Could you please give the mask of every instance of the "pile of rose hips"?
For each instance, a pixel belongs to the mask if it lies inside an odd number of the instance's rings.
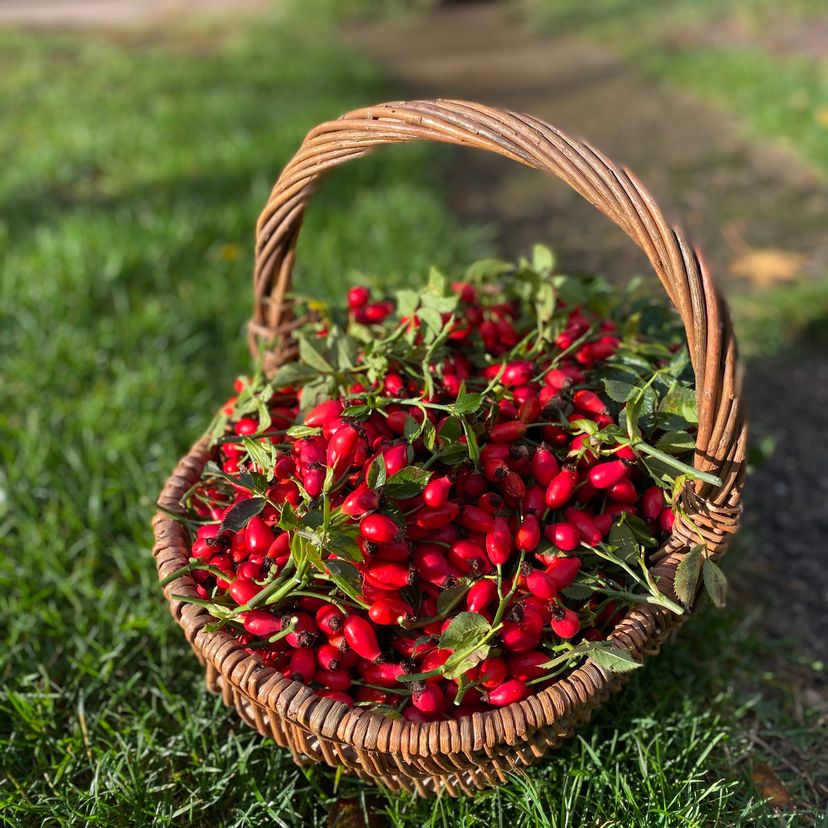
[[[393,300],[375,301],[365,286],[349,290],[347,320],[339,328],[330,320],[307,325],[303,364],[272,379],[239,379],[218,428],[213,460],[186,502],[195,532],[190,566],[201,603],[263,662],[323,696],[419,721],[453,718],[514,703],[559,679],[572,666],[565,657],[604,640],[632,602],[622,599],[637,587],[606,552],[613,527],[633,520],[636,533],[661,542],[674,523],[668,487],[656,485],[631,441],[600,439],[618,431],[620,406],[606,395],[602,377],[623,343],[615,323],[555,296],[547,312],[509,295],[508,288],[456,283],[431,300],[424,298],[401,317]],[[334,365],[334,352],[350,354],[346,365]],[[349,338],[350,350],[329,340]]]

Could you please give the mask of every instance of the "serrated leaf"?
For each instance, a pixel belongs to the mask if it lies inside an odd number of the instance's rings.
[[[625,403],[630,397],[635,390],[635,386],[631,384],[622,381],[604,378],[603,382],[606,393],[613,401],[620,403]]]
[[[441,314],[450,313],[454,311],[458,305],[459,297],[455,294],[444,296],[433,296],[425,293],[421,300],[421,308],[430,308]]]
[[[334,366],[328,361],[321,348],[307,337],[301,336],[299,339],[299,357],[302,362],[322,373],[334,373]]]
[[[366,482],[370,489],[378,489],[385,485],[387,478],[387,469],[384,456],[378,455],[371,463],[368,468],[366,475]]]
[[[612,525],[609,535],[609,541],[610,545],[615,546],[618,556],[623,560],[628,562],[638,559],[640,552],[639,545],[633,531],[625,524],[617,522]]]
[[[725,607],[728,588],[728,583],[726,577],[719,566],[709,558],[704,560],[702,571],[705,590],[717,608]]]
[[[348,418],[355,421],[360,421],[368,418],[371,414],[373,410],[372,406],[367,404],[359,404],[357,405],[352,405],[344,409],[341,415],[344,418]]]
[[[656,442],[655,447],[660,450],[672,455],[682,455],[695,448],[695,440],[693,436],[684,431],[672,431],[665,434]]]
[[[407,466],[390,477],[384,485],[384,494],[392,499],[403,500],[414,497],[422,492],[431,476],[431,472],[417,466]]]
[[[461,415],[469,414],[478,411],[483,402],[483,393],[462,393],[452,405],[452,409],[456,414]]]
[[[266,504],[266,499],[259,497],[253,497],[241,501],[233,506],[227,513],[222,521],[219,532],[220,533],[227,531],[235,533],[240,531],[246,527],[250,520],[261,512]]]
[[[686,554],[676,569],[674,588],[676,595],[685,606],[689,607],[694,600],[701,570],[703,545],[696,545]]]
[[[587,652],[588,656],[600,667],[615,673],[627,672],[638,668],[642,666],[628,650],[611,641],[600,641],[592,644]]]
[[[461,612],[454,617],[440,638],[439,645],[441,649],[449,649],[454,651],[478,645],[490,631],[491,626],[484,616],[475,612]]]

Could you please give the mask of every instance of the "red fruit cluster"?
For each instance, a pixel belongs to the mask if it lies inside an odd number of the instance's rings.
[[[239,416],[236,403],[259,394],[250,381],[240,381],[225,409],[227,425],[214,454],[219,469],[208,471],[190,503],[201,521],[191,549],[200,600],[266,664],[329,698],[398,713],[416,722],[452,718],[517,702],[558,678],[546,665],[572,643],[603,640],[625,611],[624,603],[587,588],[586,572],[624,589],[625,574],[591,553],[627,514],[659,539],[672,528],[673,512],[629,442],[601,440],[617,425],[620,408],[605,395],[600,374],[621,343],[615,324],[578,307],[558,308],[555,337],[524,348],[537,323],[515,299],[491,301],[471,284],[459,283],[455,311],[440,316],[445,328],[442,347],[432,349],[429,379],[404,359],[391,359],[380,377],[356,370],[336,396],[303,406],[306,390],[300,382],[259,393],[270,420],[262,424],[261,406]],[[393,301],[373,301],[369,289],[357,286],[347,293],[350,318],[359,325],[406,332],[413,352],[423,344],[425,320],[415,314],[396,320]],[[451,669],[453,651],[439,644],[459,613],[478,614],[490,627],[484,657],[456,676]]]

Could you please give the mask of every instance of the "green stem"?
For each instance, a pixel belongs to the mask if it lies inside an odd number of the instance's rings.
[[[709,473],[703,472],[652,446],[642,440],[637,440],[630,443],[634,449],[657,459],[681,472],[691,479],[698,479],[715,486],[720,487],[723,485],[722,479]]]

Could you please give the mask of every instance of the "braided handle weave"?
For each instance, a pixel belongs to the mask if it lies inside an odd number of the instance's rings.
[[[255,307],[250,326],[250,350],[265,353],[265,370],[270,372],[296,354],[290,335],[295,326],[289,294],[296,245],[307,201],[322,174],[346,161],[367,155],[379,145],[425,139],[489,150],[536,169],[555,174],[620,227],[645,253],[683,322],[696,381],[699,418],[694,465],[698,470],[720,476],[722,487],[700,481],[685,496],[693,499],[694,513],[702,502],[709,513],[709,528],[702,513],[701,524],[676,533],[688,540],[703,533],[713,554],[719,546],[720,533],[706,531],[718,522],[730,520],[737,505],[744,469],[745,433],[735,339],[727,309],[699,252],[687,242],[681,230],[668,224],[649,192],[630,171],[613,163],[596,149],[531,116],[504,111],[465,101],[438,100],[388,103],[357,110],[312,129],[279,178],[258,221],[254,278]]]

